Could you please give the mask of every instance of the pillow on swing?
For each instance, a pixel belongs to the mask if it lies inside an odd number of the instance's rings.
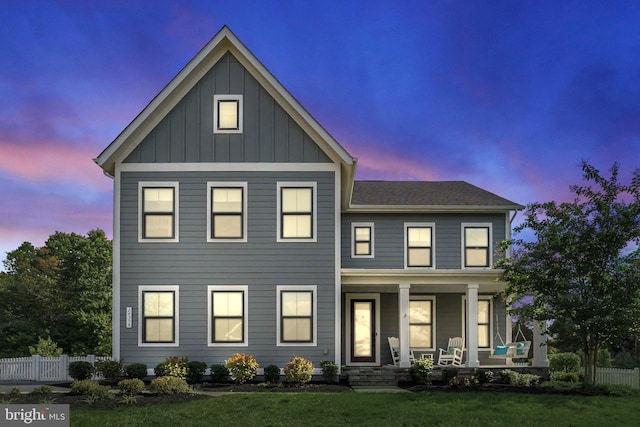
[[[494,355],[506,355],[509,347],[507,346],[496,346],[495,350],[494,351]]]
[[[519,342],[517,345],[516,349],[516,354],[521,355],[525,354],[524,353],[524,349],[525,345],[524,342]]]

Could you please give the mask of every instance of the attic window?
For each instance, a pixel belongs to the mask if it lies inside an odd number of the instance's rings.
[[[242,114],[243,110],[242,105],[242,95],[214,95],[214,133],[242,133]]]

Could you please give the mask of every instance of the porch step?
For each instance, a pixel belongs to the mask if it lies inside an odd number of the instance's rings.
[[[395,368],[379,367],[350,367],[348,370],[348,381],[351,386],[397,386],[398,382],[398,376]]]

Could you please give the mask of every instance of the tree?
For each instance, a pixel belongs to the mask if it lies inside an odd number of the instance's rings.
[[[51,337],[67,354],[81,354],[92,353],[102,355],[111,354],[111,244],[102,230],[91,230],[86,236],[57,232],[50,236],[43,247],[35,248],[31,243],[25,242],[17,249],[8,253],[4,264],[6,271],[0,274],[0,357],[29,355],[28,346],[37,344],[39,339]],[[18,335],[20,339],[12,339]]]
[[[640,170],[635,170],[630,184],[621,184],[618,180],[619,164],[612,165],[610,179],[604,178],[597,169],[582,161],[583,176],[588,185],[570,187],[575,196],[574,201],[558,204],[554,202],[534,203],[527,206],[523,223],[514,229],[514,235],[533,233],[535,239],[516,238],[503,242],[501,250],[513,247],[513,255],[498,262],[497,267],[504,269],[503,278],[507,284],[504,293],[516,299],[522,298],[522,305],[512,310],[515,314],[547,324],[553,319],[560,323],[564,333],[579,340],[585,359],[585,382],[594,384],[598,349],[613,346],[640,329],[640,252],[637,247],[640,242]]]

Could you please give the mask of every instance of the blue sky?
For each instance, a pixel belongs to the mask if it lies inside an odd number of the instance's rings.
[[[581,182],[580,160],[584,159],[605,171],[616,161],[621,162],[623,179],[640,165],[640,2],[634,1],[375,1],[136,1],[89,2],[76,0],[44,1],[23,0],[4,7],[0,19],[0,196],[0,258],[27,240],[39,247],[55,231],[83,233],[99,227],[112,236],[112,183],[92,161],[224,24],[228,26],[303,106],[359,161],[357,179],[418,180],[464,180],[519,203],[569,199],[569,185]]]

